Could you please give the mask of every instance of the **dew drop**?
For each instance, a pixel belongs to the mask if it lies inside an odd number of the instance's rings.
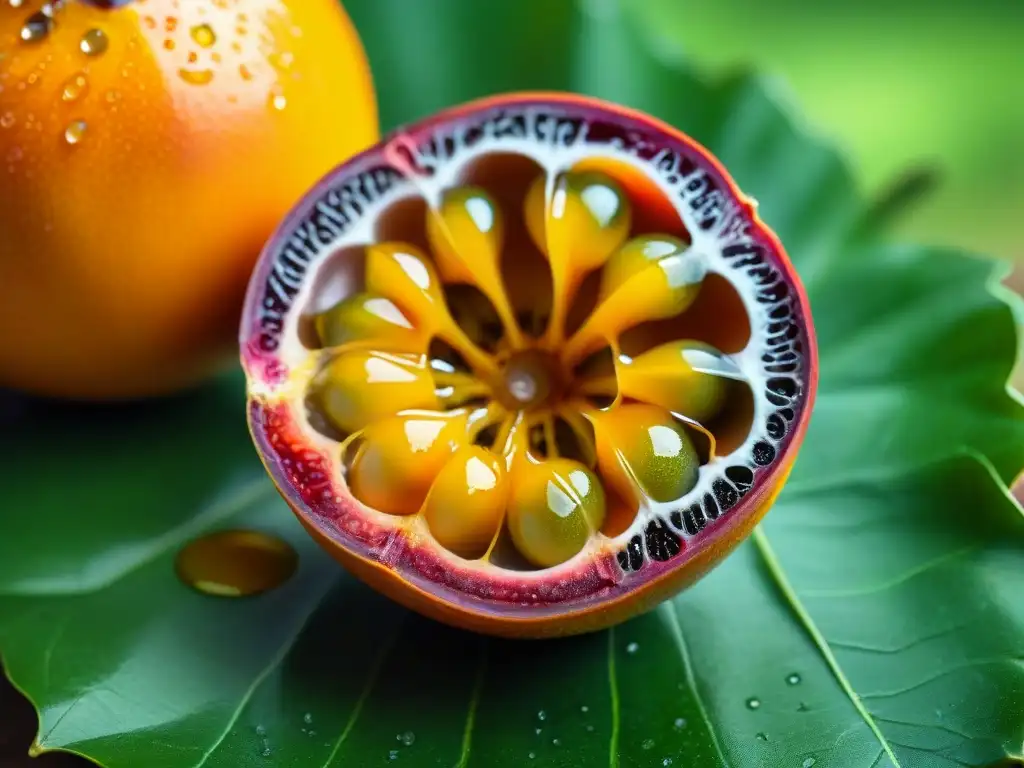
[[[663,759],[662,764],[664,766],[670,766],[673,764],[673,760],[671,757],[667,757]]]
[[[584,729],[588,732],[594,732],[595,728],[592,724],[587,724]]]
[[[768,741],[768,737],[766,733],[762,732],[758,732],[755,737],[756,739],[760,741],[766,742]]]
[[[644,750],[649,750],[654,748],[655,744],[653,739],[648,738],[644,740],[641,744],[641,748]]]
[[[587,705],[583,705],[579,708],[582,713],[586,713],[589,712],[589,708]]]
[[[269,103],[272,108],[277,111],[283,111],[287,105],[287,100],[283,92],[283,90],[278,84],[271,89],[269,97]]]
[[[255,732],[257,736],[261,737],[265,736],[267,732],[265,727],[261,725],[257,725],[255,728]]]
[[[415,741],[415,734],[411,731],[406,731],[396,736],[396,740],[405,746],[412,746]]]
[[[313,718],[311,713],[310,712],[306,712],[303,716],[303,722],[307,724],[311,724],[313,722]]]
[[[205,85],[209,83],[213,80],[214,74],[213,70],[209,69],[193,70],[179,67],[178,74],[182,80],[191,85]]]
[[[813,757],[807,757],[802,763],[802,768],[812,768],[816,763],[816,759]]]
[[[298,565],[298,555],[290,545],[281,539],[258,531],[242,530],[229,530],[217,532],[195,539],[179,551],[175,564],[178,577],[186,584],[205,594],[227,597],[237,597],[258,594],[279,586],[293,575]]]
[[[15,124],[16,120],[15,115],[10,111],[5,111],[0,118],[0,127],[6,129],[11,128]]]
[[[541,721],[542,721],[546,720],[547,716],[546,711],[544,710],[539,710],[537,713],[537,719]]]
[[[535,733],[536,735],[540,735],[542,733],[542,729],[538,727],[536,728],[535,729]]]
[[[792,673],[786,677],[787,684],[792,685],[798,685],[802,679],[800,675],[796,673]]]
[[[761,702],[758,698],[752,697],[747,700],[746,703],[747,708],[753,710],[760,708]]]
[[[531,752],[528,753],[528,758],[531,759],[531,760],[536,758],[536,753],[531,751]]]
[[[79,46],[81,51],[88,56],[99,56],[106,52],[109,44],[109,40],[106,34],[102,29],[94,28],[86,32],[81,39]]]
[[[636,642],[630,642],[626,647],[627,653],[631,654],[635,654],[639,649],[639,644]]]
[[[89,86],[87,77],[84,73],[80,72],[66,79],[62,91],[62,99],[67,102],[74,102],[84,97],[88,91]]]
[[[25,21],[20,30],[19,34],[20,38],[23,42],[32,43],[42,41],[50,32],[53,25],[53,20],[48,16],[40,11],[33,14]]]
[[[75,145],[81,142],[85,136],[87,128],[87,123],[82,120],[75,120],[66,127],[64,134],[65,141],[70,145]]]
[[[394,761],[398,759],[399,755],[399,751],[394,749],[389,751],[389,755],[388,756],[389,760]]]
[[[561,742],[559,738],[553,738],[551,744],[556,747],[561,745]]]
[[[213,46],[217,38],[215,32],[209,24],[204,23],[199,25],[193,26],[190,31],[192,39],[201,47],[206,48]]]
[[[800,702],[797,707],[797,711],[801,712],[805,712],[809,711],[809,707],[803,702]]]
[[[686,719],[680,717],[675,719],[673,725],[676,730],[682,730],[686,727],[687,723]]]
[[[266,757],[271,757],[272,751],[269,742],[264,738],[261,744],[262,745],[261,756]]]

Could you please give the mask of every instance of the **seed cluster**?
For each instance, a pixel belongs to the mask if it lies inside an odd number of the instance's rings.
[[[681,224],[672,231],[645,231],[636,201],[614,174],[590,167],[536,175],[518,200],[503,199],[499,183],[462,184],[449,188],[400,239],[385,239],[366,247],[360,287],[310,320],[320,366],[309,388],[310,421],[341,442],[349,487],[358,500],[383,513],[423,518],[436,541],[456,555],[518,567],[551,568],[634,527],[639,512],[675,504],[694,488],[720,437],[738,428],[734,405],[750,395],[745,376],[726,354],[686,332],[708,274],[706,261]],[[683,545],[677,536],[655,547],[667,557],[676,555]],[[666,527],[657,516],[646,527]]]

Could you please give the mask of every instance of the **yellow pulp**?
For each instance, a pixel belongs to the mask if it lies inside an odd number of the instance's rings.
[[[706,272],[703,260],[683,239],[666,233],[633,231],[632,201],[613,177],[591,169],[537,177],[526,191],[520,211],[504,211],[481,185],[449,189],[421,223],[430,253],[408,242],[386,241],[367,246],[363,289],[314,318],[325,361],[313,382],[310,403],[353,447],[346,474],[353,494],[367,505],[387,514],[422,517],[437,543],[462,558],[487,558],[504,534],[525,562],[540,569],[572,559],[601,533],[612,498],[616,509],[677,500],[697,483],[700,461],[689,432],[728,409],[729,382],[743,378],[727,357],[705,343],[688,339],[669,341],[630,358],[619,353],[619,335],[645,322],[677,317],[696,300]],[[516,268],[517,254],[507,252],[507,221],[523,222],[533,242],[546,258],[551,273],[529,279],[550,280],[553,290],[543,332],[521,328],[507,290],[508,270]],[[594,304],[582,317],[575,301]],[[603,365],[591,355],[610,349]],[[629,526],[618,521],[608,525],[619,532]]]

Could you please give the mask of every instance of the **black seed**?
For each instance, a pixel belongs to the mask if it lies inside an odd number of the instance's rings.
[[[766,430],[769,436],[777,440],[781,439],[786,434],[786,425],[783,419],[777,414],[771,414],[766,421]]]
[[[737,488],[742,495],[752,487],[754,479],[753,471],[748,467],[740,465],[729,466],[725,471],[725,475]]]
[[[788,421],[792,421],[795,417],[795,411],[791,408],[781,408],[778,412],[782,417]]]
[[[628,572],[631,570],[629,557],[626,551],[624,550],[618,553],[616,557],[620,566],[623,570]]]
[[[629,557],[630,570],[634,571],[640,569],[644,563],[642,539],[640,535],[635,535],[629,542],[627,546],[627,550]]]
[[[673,526],[678,529],[682,528],[683,526],[682,514],[681,510],[675,510],[670,513],[670,520]]]
[[[795,340],[799,334],[799,327],[794,323],[788,323],[785,328],[774,334],[767,337],[766,342],[767,346],[771,347],[785,342]]]
[[[797,394],[798,387],[796,381],[790,378],[776,377],[778,378],[772,378],[767,381],[767,386],[769,390],[779,395],[791,398]]]
[[[780,301],[789,295],[788,285],[781,281],[772,286],[759,291],[756,297],[759,302],[766,303],[772,303]]]
[[[716,519],[719,515],[719,510],[712,495],[707,493],[703,497],[703,509],[706,517],[710,520]]]
[[[680,537],[659,519],[655,519],[649,523],[645,531],[647,550],[652,559],[663,562],[675,557],[682,549]]]
[[[722,478],[718,478],[713,482],[712,487],[716,501],[721,511],[726,511],[735,505],[739,499],[739,494],[731,485]]]
[[[766,366],[765,370],[769,373],[795,373],[798,369],[800,365],[796,362],[789,362],[784,364],[770,365]]]
[[[787,318],[791,313],[791,307],[787,304],[783,304],[770,311],[768,315],[770,319],[774,319],[777,320]]]
[[[684,528],[689,535],[695,535],[701,531],[706,526],[707,521],[699,505],[694,504],[685,511],[683,516]]]
[[[761,466],[767,466],[773,461],[776,455],[776,451],[772,445],[765,441],[759,441],[753,447],[752,455],[755,463]]]
[[[775,271],[770,267],[766,265],[762,265],[749,270],[748,273],[757,283],[762,285],[770,283],[776,276]]]

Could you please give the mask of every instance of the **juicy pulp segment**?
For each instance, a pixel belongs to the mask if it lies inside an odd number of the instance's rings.
[[[484,555],[497,535],[505,513],[509,488],[507,473],[500,457],[480,446],[463,446],[457,450],[437,475],[425,505],[424,514],[429,528],[435,539],[447,549],[463,557],[474,558]]]
[[[697,483],[700,462],[693,444],[685,431],[668,412],[661,408],[644,404],[630,404],[602,412],[593,412],[590,417],[595,427],[598,465],[603,476],[622,498],[640,504],[645,497],[657,502],[667,502],[680,498]]]
[[[333,347],[356,342],[375,341],[397,351],[416,351],[426,348],[426,339],[396,304],[388,298],[370,293],[357,293],[344,299],[328,310],[318,315],[314,320],[319,340],[324,346]]]
[[[603,523],[605,515],[605,495],[599,478],[582,463],[569,459],[558,458],[537,462],[526,459],[514,468],[508,508],[508,528],[517,550],[533,564],[542,568],[560,564],[578,553]]]

